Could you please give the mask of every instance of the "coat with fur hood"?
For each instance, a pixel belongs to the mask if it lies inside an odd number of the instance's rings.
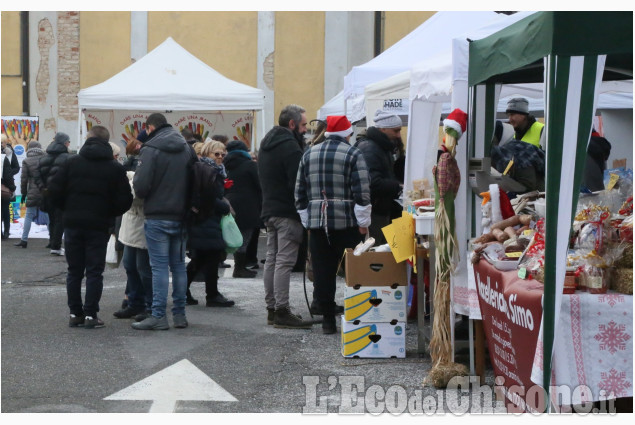
[[[38,185],[40,181],[40,174],[38,165],[40,160],[45,154],[38,142],[30,142],[25,158],[22,163],[21,184],[21,193],[26,195],[26,207],[41,207],[42,195]]]
[[[145,218],[143,206],[144,202],[143,200],[135,196],[133,184],[134,171],[127,171],[127,175],[133,196],[133,200],[131,208],[122,215],[121,226],[119,230],[118,239],[122,244],[135,248],[143,249],[147,249],[147,243],[145,235],[144,224]]]
[[[77,155],[71,156],[49,180],[48,189],[51,201],[54,206],[64,211],[63,218],[64,228],[70,228],[101,231],[108,232],[109,228],[114,226],[116,217],[126,212],[132,204],[133,198],[127,176],[122,165],[114,159],[112,149],[106,140],[93,137],[87,139]]]

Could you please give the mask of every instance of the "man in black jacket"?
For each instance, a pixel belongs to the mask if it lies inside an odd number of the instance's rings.
[[[397,141],[401,136],[402,119],[397,115],[388,113],[377,109],[374,118],[375,125],[367,128],[366,136],[357,142],[356,146],[362,151],[371,179],[370,183],[372,212],[369,233],[375,240],[376,245],[386,244],[386,240],[381,229],[391,223],[391,212],[394,208],[395,201],[399,196],[402,190],[402,185],[395,175],[393,154],[397,147]]]
[[[300,316],[292,313],[289,304],[289,289],[291,273],[297,258],[298,252],[303,236],[303,228],[296,210],[294,193],[298,168],[303,152],[302,146],[303,136],[306,132],[307,121],[305,109],[297,105],[288,105],[280,112],[279,125],[270,130],[261,142],[258,159],[258,170],[263,199],[261,216],[267,226],[267,251],[264,272],[265,300],[268,314],[267,323],[278,328],[309,328],[313,325],[309,322],[304,322]]]
[[[173,300],[172,311],[175,328],[186,328],[188,324],[185,313],[187,285],[187,276],[185,263],[186,227],[184,222],[188,206],[189,190],[191,180],[190,165],[197,160],[196,154],[177,130],[168,123],[166,117],[159,113],[153,113],[146,119],[146,129],[149,135],[140,151],[133,183],[136,196],[144,200],[145,232],[152,271],[153,297],[152,314],[140,322],[133,323],[132,328],[139,330],[165,330],[169,328],[166,312],[170,271],[172,272]]]
[[[113,159],[113,152],[108,142],[110,134],[104,126],[95,126],[89,131],[87,139],[77,155],[70,157],[49,180],[48,187],[49,196],[52,204],[63,211],[64,238],[68,268],[67,277],[67,294],[70,313],[69,326],[91,328],[103,327],[104,323],[97,315],[103,287],[103,274],[110,227],[114,226],[115,217],[121,215],[130,208],[133,198],[125,171],[122,165]],[[85,273],[86,279],[85,301],[82,304],[81,285]]]
[[[40,159],[39,165],[40,181],[35,183],[40,186],[40,190],[43,195],[43,205],[40,207],[49,214],[49,243],[46,247],[51,249],[50,254],[55,255],[64,256],[64,249],[62,248],[63,222],[63,213],[61,209],[56,208],[48,203],[48,194],[46,190],[51,177],[55,175],[59,169],[66,161],[69,157],[68,147],[70,144],[70,139],[68,135],[62,132],[58,132],[54,137],[53,142],[47,147],[45,156]]]

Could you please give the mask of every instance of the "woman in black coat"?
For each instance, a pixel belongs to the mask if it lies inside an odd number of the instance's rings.
[[[16,188],[14,181],[14,176],[11,168],[11,164],[7,156],[4,156],[3,160],[2,173],[1,183],[9,189],[10,191],[15,192]],[[2,219],[2,223],[4,226],[2,233],[2,239],[8,239],[10,232],[10,210],[9,205],[11,201],[8,199],[1,199],[2,208],[1,213]]]
[[[219,142],[207,142],[202,148],[200,161],[194,164],[193,198],[197,201],[192,203],[197,212],[190,221],[188,228],[188,238],[191,260],[187,266],[187,279],[188,283],[187,296],[187,304],[191,305],[199,302],[192,297],[189,287],[196,276],[202,270],[205,277],[206,307],[230,307],[234,305],[234,301],[226,299],[218,290],[218,268],[225,250],[226,246],[222,236],[221,218],[230,212],[229,204],[223,200],[223,192],[224,178],[222,172],[222,165],[217,164],[213,158],[217,155],[221,160],[225,153],[225,149],[223,144]]]
[[[259,232],[262,201],[262,193],[258,173],[257,165],[252,159],[244,142],[235,140],[227,144],[228,153],[223,162],[225,166],[230,187],[226,191],[225,195],[235,212],[235,219],[243,237],[243,244],[234,254],[234,266],[233,277],[238,278],[244,277],[249,278],[254,278],[257,272],[246,268],[247,258],[247,247],[252,237],[253,232]]]

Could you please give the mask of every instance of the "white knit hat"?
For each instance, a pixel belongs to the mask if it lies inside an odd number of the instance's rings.
[[[398,128],[402,127],[402,120],[398,115],[389,113],[380,109],[376,111],[376,112],[373,120],[376,128]]]

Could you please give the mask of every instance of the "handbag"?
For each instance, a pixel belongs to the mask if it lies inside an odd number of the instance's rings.
[[[35,216],[33,220],[34,223],[38,225],[47,225],[51,222],[47,213],[38,208]]]
[[[221,219],[221,223],[222,236],[224,241],[226,245],[226,253],[233,253],[237,251],[243,244],[243,240],[242,235],[232,215],[230,214],[225,214]]]
[[[8,187],[3,184],[1,184],[1,199],[4,200],[11,200],[14,196],[14,192],[9,189]]]

